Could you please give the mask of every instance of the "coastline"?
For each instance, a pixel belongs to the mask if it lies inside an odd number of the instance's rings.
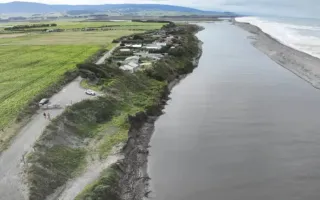
[[[253,37],[249,37],[254,40],[252,41],[252,45],[269,57],[271,59],[283,67],[309,83],[315,88],[320,89],[320,68],[317,66],[320,66],[320,59],[300,51],[294,49],[283,44],[266,33],[263,32],[260,28],[255,26],[248,23],[241,23],[234,20],[233,24],[253,34]]]
[[[149,141],[153,131],[154,122],[162,113],[163,106],[165,105],[172,87],[193,70],[197,66],[197,62],[201,55],[201,43],[195,35],[202,28],[192,25],[177,27],[172,25],[164,28],[167,32],[176,34],[180,47],[170,52],[171,56],[158,61],[152,69],[139,72],[133,75],[109,66],[104,66],[105,74],[113,74],[113,84],[109,84],[110,78],[105,80],[108,85],[103,91],[114,95],[107,95],[96,99],[75,104],[60,116],[52,121],[34,147],[34,152],[28,155],[26,174],[31,199],[42,199],[47,198],[58,199],[72,196],[76,199],[99,198],[112,198],[116,190],[116,196],[127,200],[128,192],[137,197],[143,198],[147,192],[147,162]],[[100,160],[110,155],[111,148],[121,142],[127,143],[121,153],[125,158],[116,164],[110,163],[108,170],[101,173],[97,172],[88,172],[91,176],[90,181],[78,173],[88,174],[83,171],[85,166],[93,161],[87,158]],[[93,71],[100,66],[88,65],[79,66],[80,70],[87,67]],[[104,193],[96,192],[96,188],[108,187]],[[80,179],[81,187],[72,181]],[[63,189],[72,190],[61,193]],[[45,184],[49,178],[50,185]],[[86,183],[93,182],[90,184],[82,184],[84,180]],[[51,162],[55,165],[46,165]],[[130,188],[134,187],[134,193]]]

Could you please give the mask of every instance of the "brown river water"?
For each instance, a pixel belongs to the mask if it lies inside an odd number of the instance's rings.
[[[197,69],[178,84],[172,91],[171,98],[164,110],[165,114],[157,120],[151,143],[148,171],[151,178],[152,199],[157,200],[320,200],[320,91],[316,89],[290,72],[275,63],[262,53],[253,47],[247,38],[250,34],[239,28],[225,22],[215,24],[211,23],[202,24],[206,29],[198,34],[199,39],[203,41],[203,53]]]

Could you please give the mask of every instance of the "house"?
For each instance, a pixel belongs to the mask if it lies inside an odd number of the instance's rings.
[[[139,65],[138,63],[133,62],[129,62],[129,63],[122,66],[120,66],[120,70],[121,69],[125,71],[128,71],[132,73],[133,73],[138,69]]]

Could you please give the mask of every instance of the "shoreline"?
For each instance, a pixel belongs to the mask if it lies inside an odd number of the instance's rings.
[[[306,53],[297,50],[283,44],[268,34],[262,31],[259,27],[246,23],[236,22],[234,19],[233,24],[254,35],[249,39],[253,39],[252,45],[266,55],[275,62],[296,75],[310,84],[317,89],[320,89],[320,68],[316,66],[320,66],[320,59]]]

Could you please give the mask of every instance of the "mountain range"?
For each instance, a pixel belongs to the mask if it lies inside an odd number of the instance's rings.
[[[0,3],[0,13],[45,13],[60,12],[75,11],[84,10],[101,11],[99,12],[106,11],[118,11],[124,13],[129,12],[152,11],[175,12],[188,13],[210,15],[231,15],[234,13],[215,11],[205,11],[197,9],[179,6],[166,5],[158,4],[114,4],[92,5],[53,5],[38,3],[27,2],[23,2],[15,1],[16,2],[4,3]]]

